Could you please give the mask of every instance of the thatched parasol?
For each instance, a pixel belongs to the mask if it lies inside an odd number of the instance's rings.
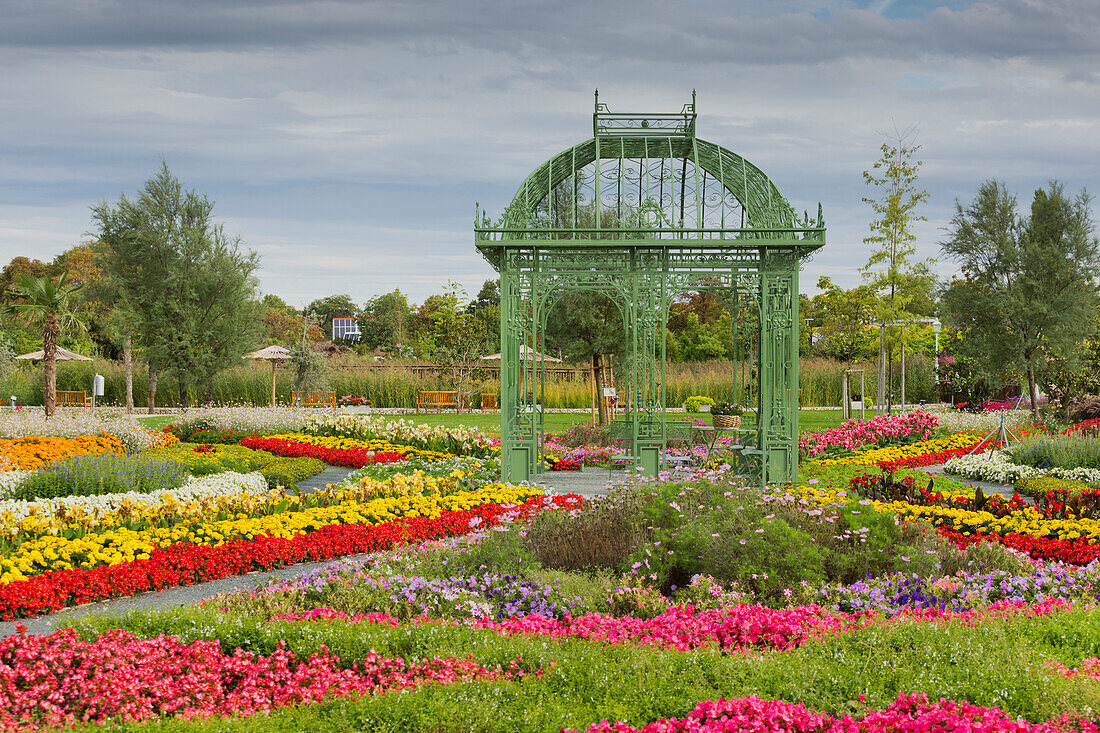
[[[56,353],[56,360],[61,361],[71,360],[74,361],[93,361],[92,358],[74,353],[57,346]],[[40,360],[44,359],[44,350],[38,351],[13,357],[18,360]]]
[[[284,363],[288,361],[290,357],[290,351],[284,346],[278,344],[274,344],[250,353],[242,358],[248,359],[269,361],[271,364],[271,373],[272,377],[271,390],[271,406],[275,407],[275,392],[276,386],[275,375],[275,371],[277,364]]]
[[[538,352],[525,345],[520,345],[520,360],[524,361],[531,360],[561,363],[562,359],[557,358],[547,355]],[[499,361],[503,358],[501,353],[497,353],[489,356],[482,357],[482,360],[494,360]]]

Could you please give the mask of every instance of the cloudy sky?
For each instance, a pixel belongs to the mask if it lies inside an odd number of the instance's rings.
[[[327,294],[348,293],[358,302],[397,287],[419,302],[453,278],[474,293],[492,272],[472,247],[474,201],[497,213],[529,172],[553,154],[591,136],[592,89],[614,110],[675,111],[698,89],[698,136],[738,152],[767,172],[799,211],[824,204],[829,244],[803,271],[804,293],[824,273],[845,286],[857,283],[870,211],[862,178],[886,137],[915,125],[924,163],[920,179],[931,195],[918,231],[920,254],[934,256],[957,197],[968,201],[982,180],[1002,178],[1026,207],[1035,188],[1056,177],[1073,189],[1100,189],[1100,5],[1096,0],[679,0],[557,0],[248,1],[240,0],[0,0],[0,261],[22,254],[47,260],[91,233],[90,206],[136,192],[164,159],[185,185],[210,195],[218,218],[262,257],[261,288],[299,306]]]

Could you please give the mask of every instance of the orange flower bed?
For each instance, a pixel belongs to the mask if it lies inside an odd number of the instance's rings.
[[[124,455],[126,451],[123,443],[113,436],[102,434],[98,436],[82,436],[70,438],[46,436],[32,436],[4,439],[0,439],[0,471],[25,470],[34,470],[52,462],[80,454],[100,455],[105,454]]]

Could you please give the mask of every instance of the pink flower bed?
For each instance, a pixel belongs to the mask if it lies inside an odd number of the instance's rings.
[[[799,438],[799,450],[803,456],[811,458],[821,454],[830,448],[841,448],[854,451],[863,446],[908,438],[928,439],[939,422],[939,418],[920,410],[915,410],[905,415],[889,416],[879,416],[867,421],[851,420],[822,433],[804,433]]]
[[[680,651],[715,646],[725,649],[758,648],[790,649],[810,638],[819,638],[827,633],[837,633],[859,621],[859,616],[833,612],[813,605],[784,610],[744,605],[702,611],[697,614],[692,606],[673,607],[651,619],[590,614],[559,620],[536,614],[497,621],[486,619],[473,619],[466,622],[471,628],[492,630],[505,635],[528,635],[647,645]],[[379,613],[350,615],[328,608],[320,608],[302,613],[277,614],[275,620],[296,621],[337,620],[398,625],[403,623],[391,616]],[[448,623],[448,621],[418,617],[413,623]]]
[[[1000,709],[943,700],[931,703],[924,693],[902,694],[884,710],[873,710],[858,719],[849,715],[838,718],[811,710],[803,705],[774,700],[764,700],[756,696],[700,702],[685,718],[661,719],[640,728],[623,723],[600,722],[587,728],[585,733],[712,733],[742,731],[769,731],[797,733],[919,733],[926,731],[967,731],[973,733],[1062,733],[1069,730],[1093,732],[1100,730],[1094,722],[1072,721],[1066,716],[1047,723],[1033,724],[1011,718]],[[567,733],[578,733],[574,728]]]
[[[0,726],[9,731],[35,730],[44,725],[70,725],[80,722],[100,722],[108,719],[139,720],[159,717],[204,718],[216,715],[250,715],[288,705],[313,702],[328,698],[370,694],[416,686],[428,682],[452,682],[496,678],[515,679],[525,674],[514,661],[508,670],[489,670],[471,661],[438,658],[408,665],[402,658],[384,658],[372,653],[350,669],[340,669],[339,659],[324,647],[304,661],[282,648],[265,657],[238,649],[229,655],[222,652],[217,641],[198,641],[185,645],[175,636],[159,636],[145,641],[119,629],[106,633],[93,642],[83,642],[71,628],[48,635],[13,635],[0,639]]]
[[[1067,678],[1072,678],[1080,676],[1100,680],[1100,659],[1095,657],[1084,660],[1080,666],[1075,668],[1069,668],[1055,661],[1050,661],[1046,663],[1045,667],[1055,673]]]
[[[674,607],[650,619],[589,614],[559,620],[536,614],[502,620],[472,619],[464,622],[472,628],[493,630],[503,635],[527,635],[646,645],[679,651],[710,647],[733,651],[764,648],[784,650],[793,648],[807,641],[884,620],[877,612],[839,613],[816,606],[800,606],[789,609],[774,609],[757,605],[739,605],[697,612],[692,605]],[[1030,604],[1001,601],[985,609],[960,612],[932,609],[904,609],[887,622],[945,623],[950,622],[974,625],[983,621],[1018,616],[1041,616],[1072,608],[1069,603],[1060,599],[1049,599],[1040,603]],[[307,612],[278,614],[273,619],[287,621],[326,621],[333,620],[400,625],[401,621],[389,615],[380,613],[350,615],[330,608],[318,608]],[[421,616],[413,619],[413,623],[461,623]]]

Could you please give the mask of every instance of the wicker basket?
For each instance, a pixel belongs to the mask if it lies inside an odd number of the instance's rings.
[[[716,428],[731,429],[736,429],[740,427],[741,421],[741,415],[713,415],[713,423]]]

